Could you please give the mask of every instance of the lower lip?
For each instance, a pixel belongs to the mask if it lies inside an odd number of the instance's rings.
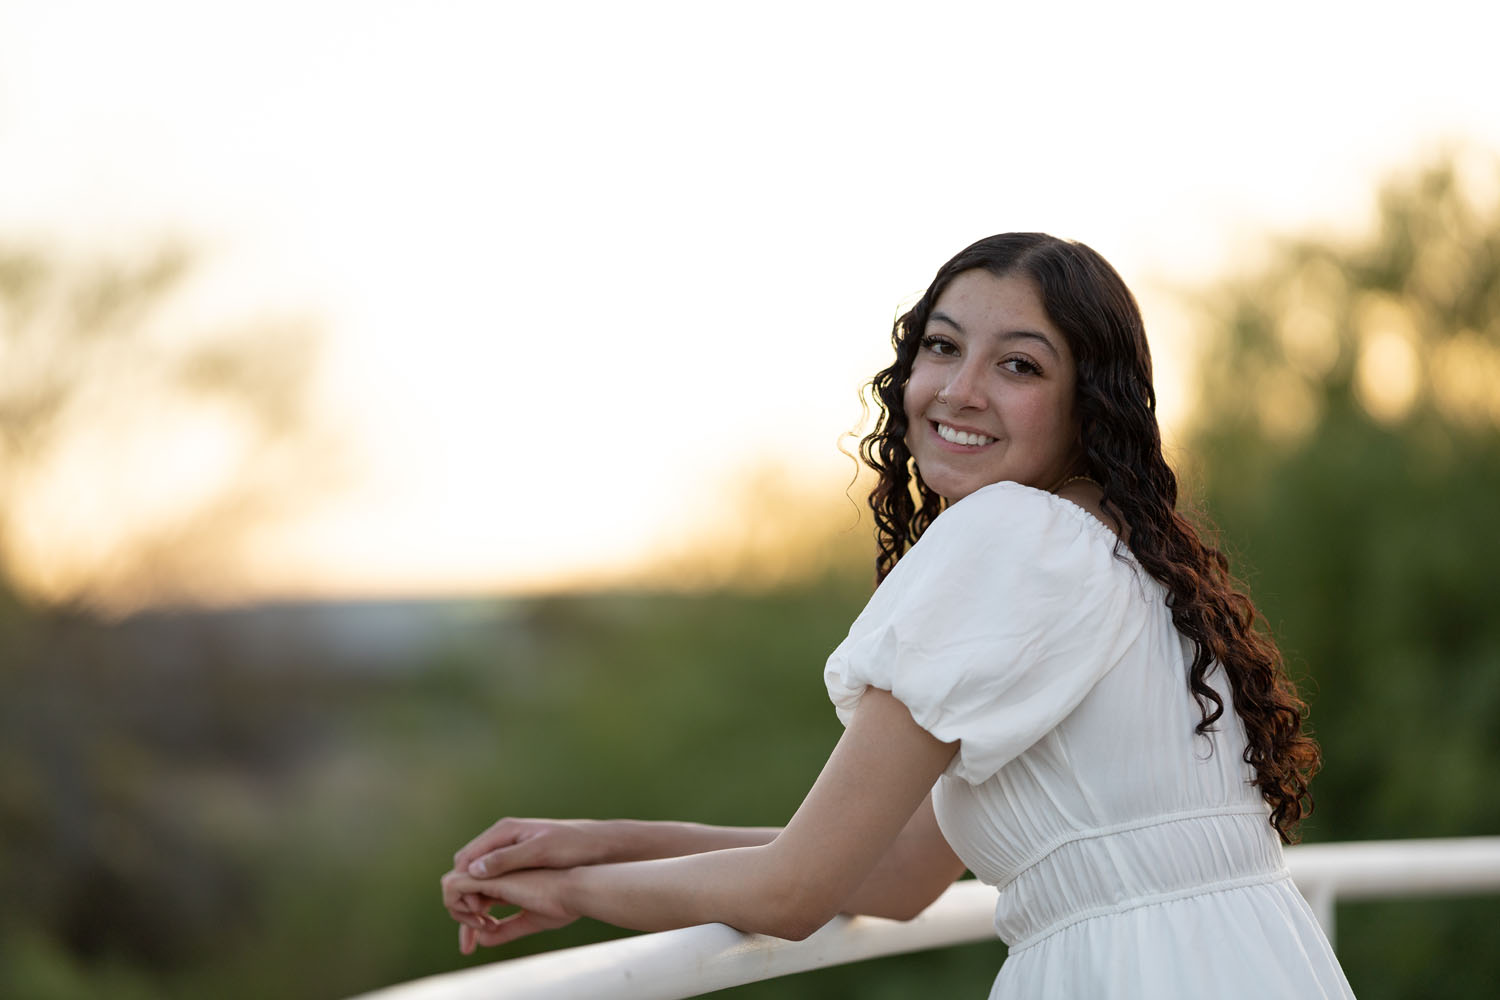
[[[947,440],[938,433],[936,422],[929,422],[934,437],[941,446],[948,450],[960,453],[974,453],[982,450],[995,443],[994,439],[983,445],[963,445]]]

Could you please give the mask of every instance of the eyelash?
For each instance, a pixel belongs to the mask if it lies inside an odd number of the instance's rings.
[[[938,335],[924,335],[920,341],[920,345],[923,350],[931,351],[945,357],[950,357],[952,354],[942,353],[944,348],[957,352],[957,345],[948,338]],[[1015,364],[1016,370],[1012,373],[1029,376],[1039,376],[1043,374],[1042,368],[1034,362],[1024,357],[1012,356],[1004,359],[999,363],[1003,366]]]
[[[934,351],[934,353],[941,353],[935,349],[943,347],[950,348],[956,351],[958,346],[946,337],[934,335],[924,335],[920,341],[920,347],[924,350]]]

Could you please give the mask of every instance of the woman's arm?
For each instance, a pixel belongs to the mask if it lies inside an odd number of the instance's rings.
[[[918,915],[964,873],[966,867],[949,846],[937,823],[929,794],[879,861],[842,907],[842,912],[908,920]]]
[[[444,879],[444,896],[450,910],[461,911],[472,894],[523,907],[523,912],[499,922],[478,915],[470,925],[480,943],[493,944],[584,915],[638,930],[659,930],[717,921],[745,930],[790,938],[805,937],[842,909],[855,895],[912,818],[956,750],[956,743],[941,743],[916,724],[905,707],[887,692],[871,689],[866,693],[825,768],[788,826],[767,845],[723,849],[676,858],[552,870],[526,870],[486,881],[456,872]]]
[[[782,829],[777,827],[727,827],[668,821],[504,818],[494,824],[454,855],[454,870],[480,877],[493,877],[528,868],[567,868],[582,865],[658,859],[736,847],[759,846],[772,842]]]
[[[495,823],[454,856],[454,870],[485,879],[528,868],[568,868],[582,865],[658,859],[739,847],[762,846],[776,839],[782,827],[725,827],[683,822],[622,820],[562,820],[506,818]],[[906,920],[921,912],[964,871],[964,865],[951,850],[937,825],[929,794],[864,881],[844,904],[843,912]]]
[[[531,868],[568,868],[583,865],[659,859],[738,847],[761,846],[775,840],[782,827],[726,827],[684,822],[623,820],[563,820],[506,818],[497,822],[454,856],[454,870],[483,878]],[[842,912],[909,919],[921,911],[964,871],[964,865],[951,850],[936,823],[929,794],[864,881],[845,903]]]

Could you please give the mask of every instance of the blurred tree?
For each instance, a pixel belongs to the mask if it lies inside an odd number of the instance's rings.
[[[171,248],[134,263],[82,265],[35,250],[0,247],[0,683],[0,953],[0,995],[150,994],[153,971],[191,959],[247,917],[248,879],[236,838],[236,820],[254,814],[255,781],[286,756],[290,728],[304,728],[314,686],[277,671],[244,670],[232,648],[203,646],[184,630],[127,633],[93,613],[222,596],[216,581],[233,580],[224,563],[255,521],[326,480],[332,442],[315,430],[306,409],[311,340],[297,324],[267,323],[211,337],[184,336],[169,320],[190,268],[188,254]]]
[[[187,335],[166,321],[191,269],[187,253],[169,248],[136,263],[79,264],[34,250],[0,247],[0,570],[14,585],[50,603],[72,602],[119,612],[146,604],[219,598],[232,578],[233,555],[249,527],[329,479],[333,446],[308,418],[306,385],[312,362],[310,333],[298,323],[270,322],[211,336]]]
[[[1500,591],[1500,533],[1495,527],[1500,480],[1500,165],[1445,158],[1385,187],[1373,232],[1354,242],[1302,238],[1280,244],[1263,270],[1219,286],[1206,297],[1200,407],[1190,443],[1204,500],[1293,668],[1301,671],[1326,769],[1314,787],[1319,810],[1306,829],[1309,839],[1328,840],[1500,833],[1500,799],[1493,794],[1500,761]],[[1434,906],[1347,907],[1340,917],[1339,948],[1358,996],[1480,996],[1500,978],[1500,909],[1493,902],[1446,901]]]

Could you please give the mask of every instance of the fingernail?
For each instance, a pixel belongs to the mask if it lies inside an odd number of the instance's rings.
[[[468,873],[474,877],[484,877],[487,873],[487,868],[483,860],[472,862],[468,869]]]

